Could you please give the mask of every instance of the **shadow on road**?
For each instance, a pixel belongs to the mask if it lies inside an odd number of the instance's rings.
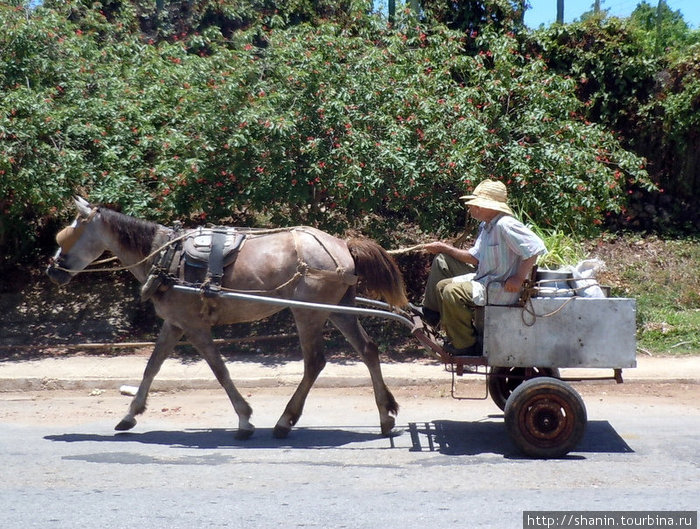
[[[321,428],[296,428],[287,439],[277,439],[273,437],[272,428],[258,428],[253,437],[247,440],[235,439],[235,429],[191,429],[166,431],[162,430],[139,433],[129,432],[110,434],[93,434],[71,433],[45,436],[47,440],[62,442],[106,442],[151,444],[177,447],[211,449],[218,448],[235,448],[258,449],[290,448],[301,449],[336,448],[353,443],[373,441],[382,438],[380,434],[357,430],[347,427],[347,429]]]
[[[521,457],[508,437],[504,423],[491,421],[479,422],[468,422],[438,420],[428,423],[409,423],[409,431],[412,443],[411,451],[434,451],[449,455],[476,455],[484,453],[492,453],[501,454],[509,458]],[[633,453],[634,451],[607,421],[588,421],[584,435],[579,445],[568,458],[582,457],[574,454],[587,453]]]
[[[414,452],[435,452],[451,456],[498,454],[510,459],[517,459],[522,457],[509,438],[502,421],[481,421],[469,422],[437,420],[424,423],[409,423],[406,431],[397,431],[393,438],[387,439],[362,427],[347,426],[328,428],[295,428],[287,439],[275,439],[270,428],[257,428],[254,437],[247,440],[235,439],[235,429],[207,429],[159,430],[140,433],[134,432],[123,432],[111,434],[69,433],[45,436],[47,440],[66,443],[87,442],[134,443],[203,449],[239,448],[244,449],[307,449],[338,448],[354,444],[369,443],[368,448],[377,448],[376,441],[384,440],[387,448],[407,449]],[[633,449],[627,444],[607,421],[589,421],[583,438],[578,447],[566,457],[570,459],[583,458],[585,453],[634,453]]]

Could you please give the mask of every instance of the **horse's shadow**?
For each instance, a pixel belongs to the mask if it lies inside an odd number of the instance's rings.
[[[352,445],[356,448],[397,448],[417,452],[435,452],[450,456],[461,456],[487,454],[497,454],[509,459],[517,459],[522,457],[509,438],[502,421],[479,421],[471,422],[435,420],[422,423],[409,423],[405,430],[398,430],[388,439],[366,427],[296,427],[286,439],[278,439],[273,437],[271,428],[258,428],[252,438],[245,440],[236,439],[234,429],[221,428],[207,429],[159,430],[144,432],[123,432],[111,434],[71,433],[44,436],[47,440],[67,443],[92,442],[137,443],[199,449],[309,449],[340,448]],[[601,453],[634,453],[632,449],[607,421],[589,421],[582,440],[567,458],[572,459],[584,459],[586,454]]]
[[[304,449],[336,448],[355,443],[363,443],[382,439],[381,434],[350,427],[346,429],[332,428],[300,428],[295,429],[286,439],[273,438],[272,428],[257,428],[254,437],[245,440],[235,439],[236,430],[224,428],[173,430],[159,430],[144,432],[122,432],[111,434],[71,433],[44,436],[46,440],[71,443],[78,442],[100,442],[139,443],[177,447],[207,449],[235,448],[258,449],[277,449],[281,448]]]
[[[507,458],[521,458],[522,456],[509,438],[503,422],[485,421],[468,422],[438,420],[427,423],[411,423],[408,428],[412,443],[411,451],[432,451],[454,456],[469,455],[477,455],[487,453],[500,454]],[[579,444],[567,458],[572,459],[576,458],[583,459],[585,453],[633,453],[634,451],[607,421],[588,421],[584,435]]]

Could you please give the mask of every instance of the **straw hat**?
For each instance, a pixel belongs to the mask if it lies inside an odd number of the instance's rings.
[[[460,199],[465,200],[466,205],[472,205],[483,208],[505,213],[509,215],[514,215],[507,203],[507,191],[506,186],[501,182],[487,179],[478,184],[471,195],[460,196]]]

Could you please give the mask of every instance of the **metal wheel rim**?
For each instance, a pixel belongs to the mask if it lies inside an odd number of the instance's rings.
[[[561,444],[561,439],[568,439],[573,433],[575,426],[574,414],[575,412],[567,400],[556,394],[534,395],[522,408],[518,416],[518,427],[523,435],[534,445],[542,447],[556,446]]]

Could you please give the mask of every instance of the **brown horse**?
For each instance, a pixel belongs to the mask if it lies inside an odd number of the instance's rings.
[[[233,262],[224,267],[219,287],[223,291],[258,293],[271,297],[327,304],[350,306],[355,302],[356,284],[359,278],[368,290],[382,296],[390,304],[400,306],[407,304],[402,277],[393,259],[377,243],[364,239],[342,240],[309,226],[274,230],[242,230],[246,236]],[[164,322],[138,388],[127,413],[115,429],[127,430],[136,426],[135,416],[144,412],[149,389],[163,362],[184,334],[207,362],[228,395],[239,418],[237,437],[243,439],[253,435],[254,427],[250,422],[252,409],[236,388],[211,336],[211,326],[260,320],[285,308],[257,301],[228,299],[215,295],[204,295],[194,288],[188,292],[169,287],[167,280],[148,294],[158,315]],[[82,198],[75,198],[78,216],[71,226],[63,229],[56,237],[60,247],[46,272],[53,282],[63,286],[107,250],[144,285],[164,252],[192,234],[192,230],[179,231],[90,204]],[[398,405],[383,380],[377,347],[361,326],[356,315],[304,308],[291,308],[300,340],[304,364],[304,376],[274,428],[274,436],[284,438],[300,418],[307,395],[326,362],[323,350],[322,328],[329,318],[362,357],[369,370],[379,413],[382,434],[389,435],[394,426]],[[177,279],[171,274],[169,278],[177,284]]]

